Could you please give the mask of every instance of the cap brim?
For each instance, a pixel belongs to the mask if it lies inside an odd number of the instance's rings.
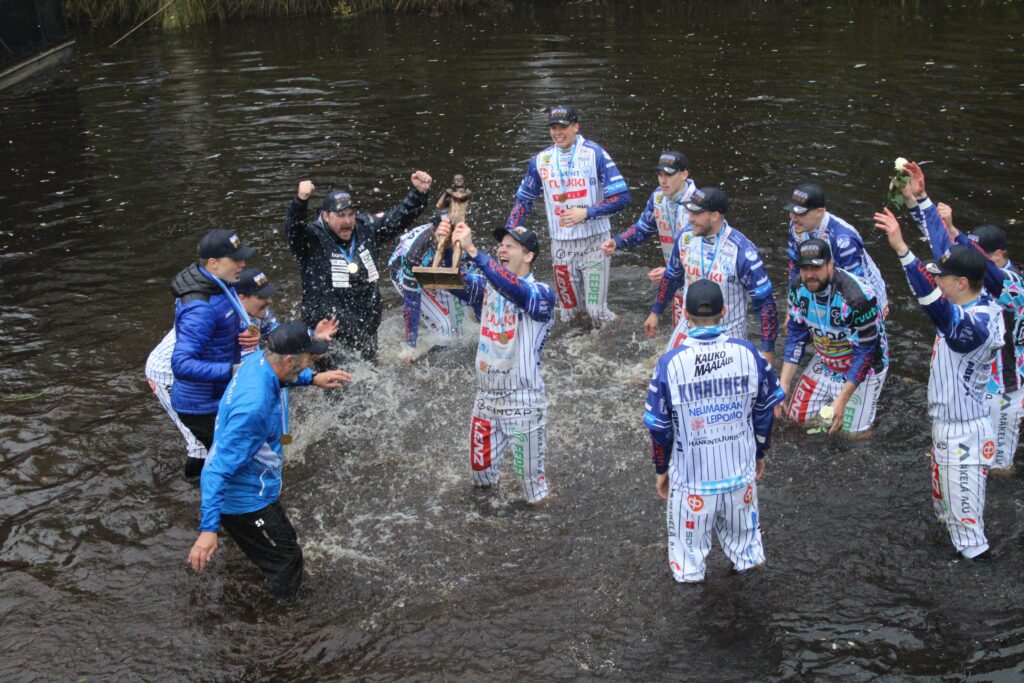
[[[310,345],[305,352],[315,355],[325,354],[330,348],[329,342],[321,340],[311,339]]]
[[[941,263],[937,261],[933,260],[925,261],[925,269],[930,273],[934,275],[945,275],[952,274],[947,271],[943,269]]]
[[[808,266],[819,267],[825,265],[829,260],[822,258],[816,258],[814,259],[808,259],[797,261],[797,267],[803,267]]]
[[[802,215],[808,212],[810,210],[808,208],[793,202],[788,202],[784,207],[785,210],[799,215]]]
[[[230,254],[226,256],[236,260],[244,260],[249,258],[255,254],[255,249],[248,246],[242,246]]]
[[[549,119],[548,124],[549,126],[556,125],[570,125],[577,122],[566,119]]]
[[[271,283],[257,290],[254,295],[261,298],[268,298],[274,295],[280,288],[276,285]]]
[[[663,166],[658,164],[655,168],[656,171],[665,173],[669,175],[673,175],[679,172],[682,169],[677,169],[673,167]]]
[[[701,213],[709,210],[700,205],[689,201],[684,204],[686,210],[692,213]]]

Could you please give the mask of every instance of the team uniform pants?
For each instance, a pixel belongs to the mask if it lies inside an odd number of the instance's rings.
[[[392,284],[399,295],[403,297],[403,303],[410,296],[419,296],[419,317],[417,324],[424,323],[431,332],[442,339],[441,344],[445,343],[448,339],[460,337],[463,332],[463,323],[465,315],[465,304],[446,290],[439,289],[433,290],[418,288],[413,289],[410,285],[400,281],[401,275],[393,269],[391,275]],[[406,326],[406,337],[408,337],[412,317],[409,305],[405,304],[403,308],[403,316]]]
[[[706,569],[706,559],[712,545],[712,529],[717,534],[720,544],[737,571],[744,571],[764,563],[765,557],[759,522],[757,488],[755,482],[730,492],[714,494],[700,494],[690,493],[680,487],[672,487],[667,506],[668,558],[673,577],[679,582],[703,582]]]
[[[499,483],[499,466],[506,449],[512,450],[514,471],[521,482],[524,496],[529,503],[539,502],[548,495],[548,486],[544,471],[546,444],[545,426],[546,401],[539,407],[533,407],[539,403],[518,404],[504,400],[495,400],[487,395],[478,392],[471,422],[470,445],[470,461],[473,484],[480,486],[490,486]]]
[[[270,594],[278,601],[289,602],[296,598],[301,584],[303,567],[303,557],[296,533],[279,501],[277,501],[255,512],[235,515],[221,514],[221,525],[250,560],[257,566],[267,579]]]
[[[610,231],[595,236],[570,240],[552,240],[552,247],[555,279],[561,320],[565,322],[572,320],[583,307],[593,321],[610,321],[616,318],[607,306],[607,292],[610,273],[610,261],[601,248],[601,243],[610,238]]]
[[[838,396],[846,381],[843,375],[836,374],[824,366],[819,357],[815,355],[800,379],[790,401],[788,416],[790,420],[799,423],[816,418],[821,408],[833,402]],[[887,375],[887,369],[878,374],[873,373],[861,383],[848,401],[843,418],[842,431],[846,433],[853,433],[865,431],[871,428],[876,415],[878,400]]]
[[[964,557],[971,558],[987,550],[989,546],[985,535],[983,517],[988,466],[985,462],[995,457],[994,433],[989,419],[977,419],[963,422],[949,423],[934,422],[932,430],[934,448],[932,462],[932,500],[936,517],[946,525],[954,546]]]
[[[195,434],[184,424],[171,404],[169,391],[171,387],[162,385],[152,378],[147,377],[149,384],[158,400],[184,438],[186,445],[186,472],[196,469],[200,470],[207,456],[207,447],[197,439]],[[196,465],[189,465],[197,461]]]
[[[1024,389],[1019,389],[1008,394],[985,394],[991,410],[990,417],[995,435],[996,453],[992,468],[1009,468],[1013,463],[1019,440],[1019,429],[1024,413]]]

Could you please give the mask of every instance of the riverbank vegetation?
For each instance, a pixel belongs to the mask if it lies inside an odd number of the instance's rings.
[[[71,24],[97,26],[110,25],[127,26],[137,24],[152,16],[150,25],[170,30],[203,24],[253,18],[265,18],[297,15],[352,16],[367,12],[384,12],[407,13],[415,12],[442,13],[468,9],[503,8],[509,4],[506,0],[64,0],[65,15]]]

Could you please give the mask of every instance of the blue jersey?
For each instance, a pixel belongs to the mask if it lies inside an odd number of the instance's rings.
[[[284,418],[281,398],[283,389],[277,376],[261,350],[249,355],[230,382],[220,401],[215,424],[214,441],[201,476],[201,519],[199,531],[219,531],[221,514],[243,514],[256,511],[276,501],[280,495],[283,452],[280,440],[283,433]],[[307,369],[294,384],[299,385],[312,383],[312,374]]]
[[[673,246],[680,233],[689,228],[689,214],[685,207],[685,202],[689,200],[696,188],[695,182],[688,178],[683,188],[675,197],[666,197],[660,188],[652,192],[644,209],[636,223],[615,237],[616,249],[630,249],[638,246],[654,235],[658,235],[663,256],[667,266],[671,256]]]
[[[750,343],[726,336],[720,327],[695,329],[679,346],[663,355],[655,367],[646,402],[644,422],[649,429],[654,447],[654,462],[657,473],[668,471],[671,484],[689,493],[712,494],[729,492],[749,484],[755,476],[755,462],[770,445],[773,409],[785,396],[771,367]]]
[[[799,280],[799,273],[796,262],[799,243],[814,236],[829,243],[835,265],[865,281],[873,290],[880,306],[883,310],[888,304],[886,288],[879,269],[866,251],[862,237],[856,229],[848,223],[826,211],[817,229],[803,233],[797,232],[793,223],[789,224],[788,261],[789,280],[791,285]]]
[[[786,362],[797,364],[801,363],[807,343],[811,341],[823,365],[834,374],[844,376],[845,380],[859,385],[873,372],[880,373],[888,366],[889,358],[885,327],[881,308],[872,289],[863,282],[844,270],[836,268],[829,284],[823,292],[813,294],[801,281],[791,284],[789,299],[789,319],[784,353]]]
[[[988,389],[992,393],[1005,393],[1024,387],[1024,281],[1018,271],[1010,264],[1002,269],[986,257],[985,289],[997,300],[1003,310],[1004,337],[1002,350],[997,359]],[[924,197],[914,206],[909,211],[930,242],[934,256],[937,260],[947,253],[953,241],[941,220],[936,207],[928,197]],[[981,250],[978,244],[962,233],[958,233],[955,242]]]
[[[721,286],[726,308],[723,326],[728,335],[740,339],[746,339],[747,299],[759,314],[760,324],[761,350],[773,352],[778,328],[778,310],[773,298],[773,288],[758,251],[744,235],[724,221],[720,231],[715,237],[700,237],[694,234],[691,226],[681,232],[673,247],[672,254],[664,274],[651,311],[659,315],[678,289],[683,288],[684,296],[687,285],[706,277]]]

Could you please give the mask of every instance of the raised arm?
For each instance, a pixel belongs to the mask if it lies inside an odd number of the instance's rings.
[[[372,226],[380,240],[389,240],[407,230],[426,206],[428,197],[428,192],[432,184],[432,177],[424,171],[417,171],[412,174],[410,181],[413,186],[402,201],[378,219],[374,219]]]
[[[515,195],[515,201],[506,223],[507,228],[521,226],[526,217],[532,210],[535,200],[543,195],[542,182],[536,164],[536,156],[531,161],[526,173]]]

